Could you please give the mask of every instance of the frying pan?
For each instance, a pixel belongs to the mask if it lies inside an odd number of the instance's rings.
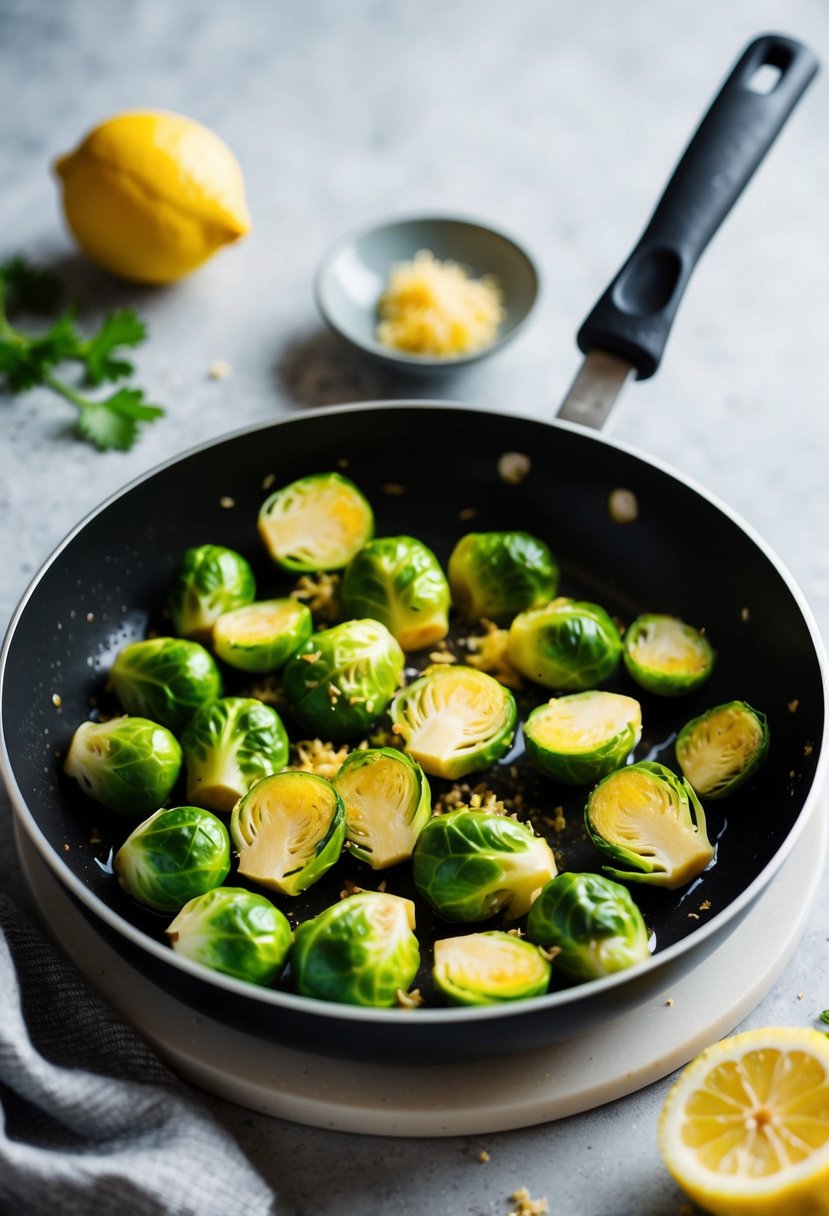
[[[825,657],[804,597],[774,555],[724,504],[629,446],[611,442],[580,423],[600,422],[631,368],[641,379],[654,373],[691,269],[817,69],[810,51],[789,39],[766,35],[747,48],[694,137],[639,244],[578,334],[586,364],[555,423],[448,403],[387,402],[327,409],[238,432],[173,459],[114,495],[73,530],[34,579],[10,623],[0,669],[4,775],[10,791],[18,837],[24,836],[96,931],[139,969],[196,1009],[269,1039],[346,1056],[418,1061],[503,1053],[564,1039],[642,1003],[697,966],[740,923],[785,861],[817,804],[825,766]],[[633,890],[656,942],[652,959],[626,972],[528,1001],[474,1009],[446,1009],[432,1001],[428,971],[432,941],[458,931],[419,906],[417,927],[425,962],[418,981],[428,1005],[416,1010],[375,1010],[304,999],[283,986],[264,990],[208,971],[173,954],[163,939],[167,918],[140,908],[118,888],[110,858],[130,828],[90,802],[62,774],[61,763],[76,725],[109,705],[105,675],[119,647],[153,629],[164,631],[163,604],[173,572],[185,547],[210,541],[240,550],[255,567],[260,599],[285,592],[288,584],[269,562],[256,533],[256,516],[268,486],[332,468],[345,468],[375,507],[378,534],[415,533],[445,562],[455,542],[467,530],[525,529],[547,540],[562,565],[561,593],[600,602],[626,624],[642,611],[673,613],[705,629],[719,654],[712,677],[700,690],[682,698],[657,698],[634,689],[623,672],[609,686],[641,697],[645,730],[635,758],[655,758],[676,767],[671,745],[678,727],[707,707],[739,697],[766,712],[773,744],[761,775],[732,798],[706,807],[717,859],[695,884],[681,891]],[[513,764],[526,780],[525,803],[543,816],[562,806],[566,827],[550,836],[564,869],[600,869],[581,822],[585,792],[541,783],[525,772],[519,739],[505,763],[484,776],[495,789],[508,785]],[[289,906],[295,922],[331,903],[347,881],[411,894],[406,866],[377,876],[351,858]],[[616,523],[608,510],[609,495],[621,486],[634,493],[639,510],[633,523]],[[498,477],[499,458],[509,450],[530,455],[531,471],[516,485]],[[757,92],[752,83],[763,64],[779,74],[772,92]],[[525,705],[542,703],[550,693],[537,687],[524,693]],[[245,687],[229,674],[227,692]]]

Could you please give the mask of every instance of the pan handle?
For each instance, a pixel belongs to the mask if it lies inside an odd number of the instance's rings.
[[[770,33],[754,40],[743,53],[698,128],[676,168],[639,242],[581,327],[576,338],[584,354],[598,350],[615,355],[633,365],[639,380],[651,377],[658,368],[680,300],[697,261],[755,171],[818,69],[818,60],[807,47],[785,36]]]

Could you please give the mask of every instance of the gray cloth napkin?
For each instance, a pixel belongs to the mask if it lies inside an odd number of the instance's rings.
[[[10,900],[0,895],[0,1212],[17,1215],[55,1213],[65,1216],[222,1216],[232,1213],[260,1216],[275,1212],[273,1193],[230,1137],[190,1097],[186,1090],[133,1031],[126,1027]]]

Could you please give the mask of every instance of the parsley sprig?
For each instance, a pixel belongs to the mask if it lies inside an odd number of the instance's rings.
[[[24,258],[14,257],[0,264],[0,378],[11,393],[20,393],[41,386],[51,389],[78,410],[77,434],[100,450],[129,450],[136,440],[140,424],[163,416],[163,408],[145,401],[144,390],[123,386],[106,396],[90,396],[85,386],[96,387],[130,377],[135,369],[123,354],[146,339],[146,326],[131,308],[117,309],[107,314],[96,332],[85,338],[77,328],[75,307],[66,308],[43,333],[32,334],[21,331],[8,319],[19,312],[50,317],[60,308],[63,292],[59,280],[50,272],[30,265]],[[79,363],[84,383],[80,386],[67,382],[59,372],[61,365]]]

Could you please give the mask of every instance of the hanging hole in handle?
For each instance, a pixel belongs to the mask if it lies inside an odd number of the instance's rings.
[[[747,82],[746,87],[749,91],[759,95],[767,95],[774,91],[783,75],[783,69],[775,63],[762,63],[754,72]]]
[[[676,251],[665,247],[642,250],[633,257],[616,282],[613,293],[614,302],[621,312],[633,317],[644,317],[661,311],[671,300],[682,273],[682,262]]]

